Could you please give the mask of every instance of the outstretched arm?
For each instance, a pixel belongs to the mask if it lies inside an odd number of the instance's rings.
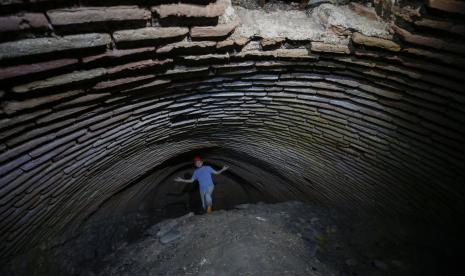
[[[224,167],[220,170],[219,171],[213,170],[213,173],[217,175],[220,174],[225,171],[230,167],[227,166],[222,166]]]
[[[188,179],[184,179],[180,177],[176,177],[174,180],[174,181],[179,182],[189,183],[193,183],[195,181],[194,178]]]

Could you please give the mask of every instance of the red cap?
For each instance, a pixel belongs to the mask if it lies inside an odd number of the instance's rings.
[[[194,158],[194,162],[196,161],[200,161],[203,160],[199,157],[201,156],[195,156]]]

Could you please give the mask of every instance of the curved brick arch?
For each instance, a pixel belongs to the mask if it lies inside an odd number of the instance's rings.
[[[64,1],[52,9],[50,1],[2,2],[0,57],[1,100],[0,123],[0,217],[1,257],[6,258],[58,233],[68,223],[78,224],[110,197],[155,166],[182,153],[198,148],[216,146],[249,154],[264,161],[294,182],[287,187],[277,186],[272,189],[289,197],[308,197],[327,204],[376,210],[385,213],[399,212],[437,220],[463,217],[464,123],[463,67],[464,61],[462,6],[454,1],[430,1],[417,7],[385,5],[388,1],[379,1],[378,15],[371,9],[353,3],[342,7],[347,12],[381,24],[379,29],[356,29],[352,26],[331,25],[331,17],[327,19],[325,28],[297,37],[295,33],[267,37],[270,33],[254,34],[261,26],[250,26],[248,11],[227,1],[214,1],[193,5],[188,3],[174,4],[161,1],[144,1],[131,7],[123,1],[112,7],[103,7],[91,2],[77,8],[72,1]]]

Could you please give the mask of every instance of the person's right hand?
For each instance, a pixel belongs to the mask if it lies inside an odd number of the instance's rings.
[[[177,177],[173,180],[178,182],[182,181],[182,178],[181,177]]]

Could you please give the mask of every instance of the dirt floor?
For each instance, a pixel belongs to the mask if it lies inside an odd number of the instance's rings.
[[[408,238],[397,236],[392,230],[385,227],[377,229],[365,221],[361,224],[347,222],[347,218],[333,211],[295,201],[275,204],[248,204],[238,205],[235,209],[226,211],[222,210],[216,211],[211,214],[197,215],[190,213],[179,218],[162,221],[148,229],[140,240],[129,244],[124,243],[115,251],[104,259],[99,275],[327,275],[419,275],[412,258],[412,250],[418,251],[418,247],[414,248],[402,241]]]

